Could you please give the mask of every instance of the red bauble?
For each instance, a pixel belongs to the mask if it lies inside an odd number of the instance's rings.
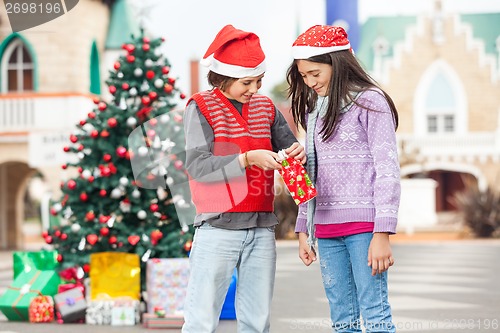
[[[63,260],[63,256],[60,254],[57,255],[57,260],[58,262],[62,262]]]
[[[92,130],[90,134],[91,138],[95,138],[94,139],[98,137],[99,136],[99,132],[96,130]]]
[[[115,94],[117,90],[118,89],[114,86],[109,86],[109,91],[111,94]]]
[[[192,241],[187,241],[184,245],[184,247],[183,247],[186,252],[189,252],[191,250],[192,246]]]
[[[96,96],[97,97],[93,97],[93,101],[96,105],[97,104],[100,102],[100,98]]]
[[[170,84],[174,85],[176,81],[176,79],[172,77],[169,77],[168,80]]]
[[[53,208],[50,209],[50,214],[54,216],[55,216],[59,213]]]
[[[117,118],[112,117],[110,118],[109,118],[107,122],[110,127],[112,128],[116,127],[118,123],[116,119]]]
[[[153,212],[157,212],[159,208],[158,204],[154,203],[150,205],[150,210]]]
[[[104,102],[99,102],[98,107],[98,108],[100,111],[104,111],[107,107],[107,104]]]
[[[109,216],[101,215],[99,217],[99,222],[103,224],[107,222],[110,218]]]
[[[101,137],[105,138],[109,137],[110,134],[109,133],[107,130],[103,130],[100,135],[101,135]]]
[[[79,126],[82,126],[86,124],[86,120],[80,120],[79,124],[81,125]]]
[[[84,148],[85,147],[81,144],[77,147],[78,151],[82,151]]]
[[[60,230],[56,230],[54,233],[55,236],[58,237],[61,235],[61,231]]]
[[[158,96],[158,94],[154,91],[153,91],[148,94],[150,98],[150,99],[155,100]]]
[[[63,149],[64,152],[69,152],[70,150],[71,149],[67,146],[66,145]]]
[[[128,237],[128,242],[133,246],[134,246],[140,241],[140,237],[136,235],[132,235]]]
[[[87,221],[93,221],[95,218],[95,213],[92,211],[88,211],[90,212],[87,212],[85,217]]]
[[[168,66],[164,66],[162,69],[162,73],[166,75],[167,74],[170,72],[170,67]]]
[[[77,169],[79,173],[82,173],[83,172],[83,168],[80,166],[81,167],[77,167],[79,168]]]
[[[150,45],[148,44],[143,44],[142,47],[143,50],[147,52],[148,51],[150,50]]]
[[[52,236],[49,235],[44,238],[44,239],[47,244],[51,244],[53,241],[53,240]]]
[[[42,237],[45,238],[49,235],[47,231],[43,231],[41,234]]]
[[[100,234],[105,237],[108,236],[110,231],[109,232],[109,228],[105,227],[104,227],[100,229]]]
[[[89,183],[92,183],[95,179],[95,177],[93,176],[89,176],[87,180],[88,180]]]
[[[186,97],[187,96],[183,93],[181,93],[179,97],[182,99],[185,99]]]
[[[143,43],[150,43],[150,38],[147,37],[143,37]]]
[[[68,235],[64,233],[63,234],[62,233],[60,237],[61,239],[62,240],[66,240],[68,237]]]
[[[77,136],[75,135],[70,135],[70,140],[72,143],[76,143],[78,140]]]
[[[130,88],[129,84],[125,82],[125,83],[122,84],[122,89],[124,90],[128,90]]]
[[[151,70],[148,70],[146,73],[146,78],[150,80],[154,78],[155,76],[155,72]]]
[[[122,158],[126,156],[127,150],[125,147],[121,146],[116,149],[116,153],[118,157]]]
[[[105,177],[107,177],[111,175],[111,169],[108,167],[103,167],[101,170],[101,175]]]
[[[98,236],[95,234],[90,234],[88,235],[87,235],[86,239],[89,244],[94,245],[95,245],[98,240]]]
[[[88,114],[88,118],[93,119],[97,116],[96,115],[94,112],[89,112]]]
[[[66,168],[67,170],[67,165],[65,164],[64,164],[60,167],[65,170]]]
[[[173,87],[172,85],[167,83],[167,84],[164,85],[164,91],[167,93],[171,93],[173,91]]]
[[[152,240],[156,242],[162,238],[163,238],[163,233],[159,230],[155,230],[151,232],[150,237]]]
[[[133,63],[135,60],[135,56],[131,55],[127,55],[126,60],[128,61],[126,62]]]
[[[89,273],[90,269],[90,265],[87,263],[88,264],[84,264],[82,268],[85,273]]]
[[[77,187],[77,185],[76,181],[72,180],[69,180],[67,183],[67,185],[68,189],[73,190]]]
[[[149,105],[151,101],[152,100],[148,97],[150,96],[143,96],[141,99],[142,104],[145,105]]]
[[[106,162],[110,162],[112,158],[113,157],[109,154],[104,154],[103,156],[103,160]]]
[[[101,189],[99,192],[99,194],[101,197],[105,197],[107,195],[107,191],[105,189]]]
[[[88,200],[88,196],[87,193],[84,192],[80,194],[80,199],[81,201],[86,202]]]
[[[119,70],[119,69],[121,66],[122,65],[118,62],[115,62],[114,64],[114,68],[115,70]]]
[[[115,236],[110,236],[108,240],[108,243],[111,244],[116,244],[117,242],[117,237]]]

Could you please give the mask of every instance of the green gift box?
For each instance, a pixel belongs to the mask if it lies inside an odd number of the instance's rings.
[[[29,306],[34,297],[42,295],[51,296],[56,294],[61,281],[59,275],[54,271],[44,271],[32,269],[33,270],[21,272],[0,298],[0,310],[10,321],[27,321],[29,318]]]
[[[58,251],[51,251],[44,250],[40,251],[18,251],[13,253],[13,264],[14,280],[22,272],[32,270],[46,270],[53,271],[58,267],[59,263],[57,260]]]

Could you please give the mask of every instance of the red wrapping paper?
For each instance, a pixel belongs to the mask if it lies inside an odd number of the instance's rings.
[[[304,167],[301,162],[291,157],[287,157],[283,150],[278,153],[280,157],[279,163],[281,163],[282,167],[280,174],[287,188],[295,202],[298,205],[313,199],[317,195],[317,191],[314,185],[310,179]]]
[[[54,304],[51,296],[36,296],[31,302],[29,308],[29,321],[35,323],[39,323],[50,322],[54,321]]]

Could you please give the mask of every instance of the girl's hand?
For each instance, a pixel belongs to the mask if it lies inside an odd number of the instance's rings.
[[[308,245],[307,242],[308,235],[305,233],[300,232],[302,233],[299,233],[299,256],[300,258],[306,266],[308,266],[313,262],[317,260],[316,254],[313,248]]]
[[[285,149],[285,153],[289,156],[301,161],[302,164],[306,163],[306,155],[304,147],[299,143],[295,141],[289,148]]]
[[[368,256],[368,266],[371,266],[372,270],[372,275],[380,274],[388,270],[390,266],[394,265],[394,257],[393,259],[388,233],[374,233],[372,240],[369,247]]]
[[[246,152],[246,160],[244,165],[249,166],[256,166],[264,170],[277,170],[281,169],[281,165],[275,160],[278,158],[278,154],[272,151],[263,149],[259,149],[257,150],[253,150]],[[243,160],[245,157],[243,153]]]

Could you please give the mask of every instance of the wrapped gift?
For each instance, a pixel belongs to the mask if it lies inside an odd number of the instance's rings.
[[[85,287],[83,283],[65,283],[67,284],[62,284],[58,286],[58,293],[62,293],[64,292],[75,288],[81,290],[82,294],[85,295]]]
[[[60,292],[54,296],[55,306],[56,310],[59,315],[57,317],[64,323],[69,323],[78,322],[84,319],[86,314],[87,303],[84,296],[84,292],[81,286],[76,287],[65,291]]]
[[[87,304],[86,314],[85,319],[85,323],[93,325],[110,325],[111,323],[112,311],[114,303],[113,299],[106,295],[101,294],[96,296],[96,299],[90,300]]]
[[[291,157],[287,156],[283,149],[277,153],[280,157],[277,161],[281,163],[282,167],[280,171],[280,174],[287,188],[295,202],[298,205],[313,199],[317,195],[317,191],[309,177],[304,167],[301,162]]]
[[[94,253],[90,255],[90,294],[92,300],[96,299],[97,295],[102,294],[108,295],[112,298],[127,296],[137,300],[140,299],[140,290],[141,286],[140,275],[140,265],[139,256],[136,254],[117,252],[102,252],[98,253]]]
[[[140,301],[130,298],[124,297],[114,299],[113,306],[111,314],[111,325],[116,326],[133,326],[140,322]]]
[[[54,321],[54,304],[53,300],[51,296],[36,296],[31,302],[29,306],[29,321],[33,323],[45,323]]]
[[[43,270],[54,271],[58,267],[59,263],[57,260],[58,251],[47,251],[19,251],[13,252],[13,264],[14,280],[22,271],[39,270]]]
[[[184,302],[187,289],[187,285],[189,278],[189,258],[154,258],[147,261],[146,280],[147,300],[148,312],[152,313],[155,307],[161,307],[165,310],[167,315],[182,313],[184,308]]]
[[[9,320],[16,321],[25,321],[29,320],[29,307],[32,301],[35,297],[44,295],[48,296],[52,296],[56,294],[60,279],[57,273],[53,271],[48,271],[32,270],[28,272],[24,271],[20,273],[0,298],[0,309]]]
[[[143,327],[152,329],[173,328],[182,328],[184,322],[184,318],[182,314],[176,315],[171,315],[159,316],[153,313],[143,313]]]

